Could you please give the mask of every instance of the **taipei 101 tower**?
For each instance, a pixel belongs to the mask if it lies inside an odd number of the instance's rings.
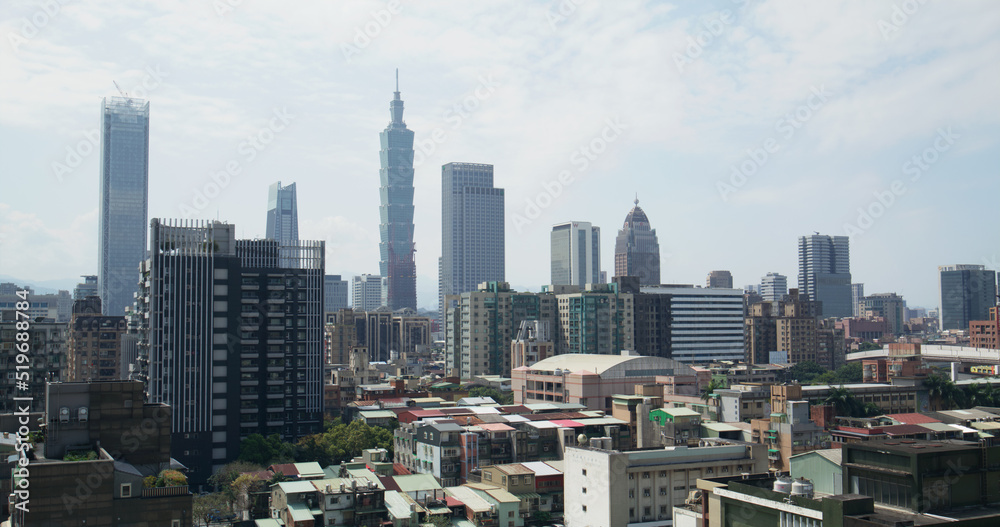
[[[394,97],[390,104],[391,122],[380,135],[380,274],[387,279],[388,294],[387,304],[393,311],[404,308],[416,309],[416,278],[414,256],[415,251],[413,239],[414,191],[413,187],[414,133],[407,128],[403,120],[403,102],[400,97],[397,69]]]

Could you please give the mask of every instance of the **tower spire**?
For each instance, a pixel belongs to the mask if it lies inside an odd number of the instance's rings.
[[[636,192],[634,203],[637,206],[639,202],[637,193]]]
[[[396,81],[396,87],[395,92],[398,93],[399,91],[398,73],[398,69],[397,67],[395,71]]]

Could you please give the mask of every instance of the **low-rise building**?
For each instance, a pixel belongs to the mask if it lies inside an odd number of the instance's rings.
[[[696,490],[699,478],[746,473],[758,473],[767,471],[767,459],[762,445],[722,440],[704,440],[699,447],[676,446],[662,449],[626,452],[592,447],[572,447],[567,449],[564,468],[565,496],[566,509],[564,516],[567,527],[598,525],[613,527],[624,527],[630,525],[661,525],[671,521],[673,507],[684,503],[690,492]]]

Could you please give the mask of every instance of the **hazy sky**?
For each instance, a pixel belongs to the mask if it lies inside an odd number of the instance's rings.
[[[612,270],[614,237],[637,194],[660,238],[663,282],[703,284],[709,270],[730,269],[738,286],[756,282],[770,270],[787,275],[795,286],[798,235],[851,233],[851,271],[868,293],[897,291],[913,306],[937,306],[937,265],[959,263],[999,265],[1000,228],[996,219],[1000,192],[1000,2],[662,2],[266,2],[259,0],[152,2],[3,1],[0,12],[0,273],[32,281],[97,274],[99,154],[91,143],[100,121],[101,97],[117,95],[113,79],[129,94],[151,100],[150,217],[220,218],[235,224],[241,237],[263,237],[268,185],[278,180],[298,186],[300,238],[326,240],[328,274],[378,273],[378,134],[387,124],[397,66],[407,122],[417,141],[415,217],[419,306],[435,307],[440,239],[440,166],[451,161],[492,163],[497,185],[506,189],[507,278],[515,287],[535,289],[548,281],[550,225],[569,220],[589,221],[602,228],[602,269]],[[227,184],[214,194],[213,177]]]

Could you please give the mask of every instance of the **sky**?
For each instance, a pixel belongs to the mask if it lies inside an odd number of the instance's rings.
[[[736,287],[757,282],[770,271],[797,279],[797,237],[810,234],[850,235],[852,281],[864,283],[866,293],[897,292],[913,307],[938,305],[937,266],[958,263],[1000,268],[1000,223],[995,221],[1000,185],[1000,3],[892,1],[822,2],[771,1],[665,2],[570,0],[543,2],[268,2],[257,0],[147,2],[31,0],[0,3],[0,273],[26,281],[69,280],[97,272],[99,154],[95,147],[102,99],[123,92],[150,100],[149,217],[219,219],[235,224],[241,238],[264,237],[268,185],[297,183],[300,238],[325,240],[327,274],[378,273],[379,133],[387,126],[397,67],[407,126],[415,132],[415,233],[419,307],[436,308],[441,233],[441,165],[451,162],[493,163],[496,185],[506,189],[506,278],[516,289],[535,290],[549,282],[549,234],[552,224],[586,220],[602,228],[602,270],[613,271],[614,237],[637,196],[660,240],[662,282],[702,284],[711,269],[731,270]]]

